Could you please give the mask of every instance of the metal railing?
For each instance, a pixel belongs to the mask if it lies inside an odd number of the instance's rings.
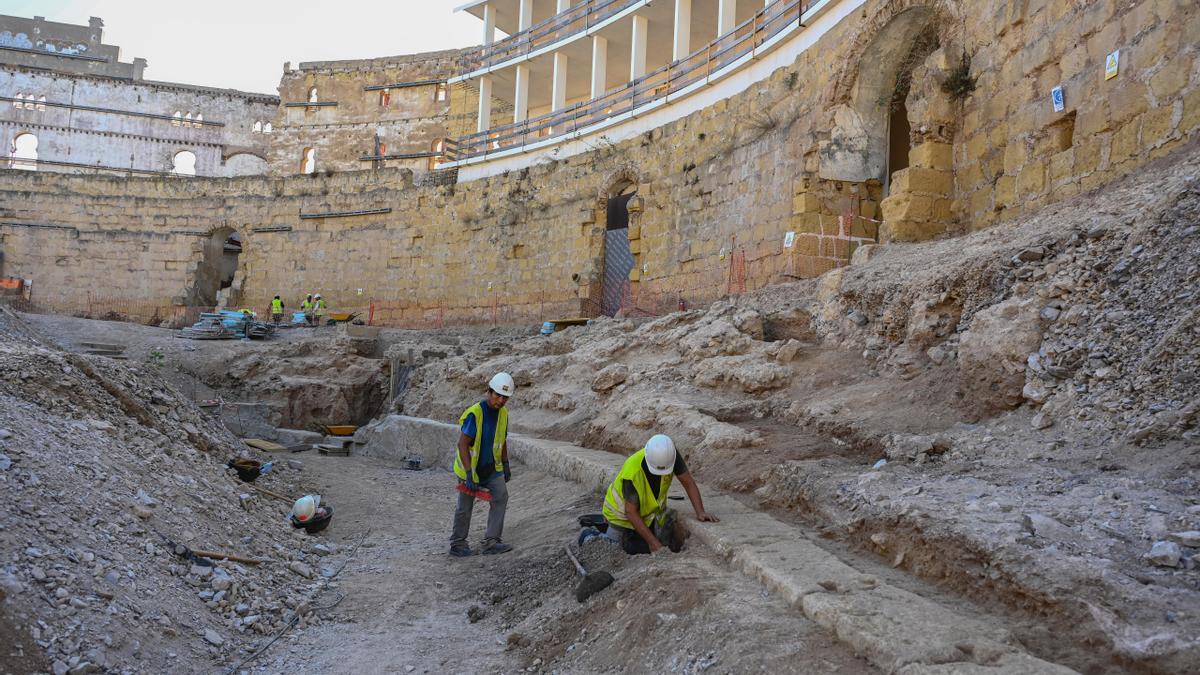
[[[521,122],[495,127],[458,138],[451,152],[447,147],[447,161],[459,161],[511,149],[551,138],[570,134],[613,117],[627,113],[677,93],[750,54],[801,17],[810,0],[781,0],[765,7],[728,33],[682,59],[669,64],[599,98],[580,102]]]
[[[544,46],[557,42],[587,29],[634,5],[641,4],[644,0],[587,0],[561,13],[533,25],[526,29],[494,43],[480,47],[476,51],[463,55],[460,62],[462,72],[473,72],[515,58],[526,55]]]

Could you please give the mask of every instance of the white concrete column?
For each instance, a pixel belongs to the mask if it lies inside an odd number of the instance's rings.
[[[556,13],[560,14],[564,12],[570,8],[572,4],[571,0],[557,0],[556,9]]]
[[[483,40],[482,45],[487,46],[493,44],[495,37],[495,10],[492,4],[488,3],[483,6]]]
[[[592,64],[591,87],[591,99],[601,98],[606,92],[608,39],[595,34],[592,39]]]
[[[478,122],[477,131],[482,132],[487,131],[491,126],[490,114],[491,116],[492,80],[491,76],[484,76],[479,79],[479,91]]]
[[[635,80],[646,74],[646,56],[648,21],[645,16],[633,15],[632,20],[630,81]]]
[[[566,106],[566,98],[567,76],[569,61],[568,56],[561,52],[555,52],[553,63],[553,75],[551,109],[553,111],[560,110]]]
[[[673,61],[677,61],[684,58],[690,53],[691,12],[692,0],[675,0],[674,24]]]
[[[518,0],[519,4],[518,25],[518,31],[523,31],[529,28],[532,24],[533,0]]]
[[[513,114],[513,122],[518,123],[526,121],[528,114],[529,70],[528,64],[523,64],[515,66],[514,116]]]
[[[737,0],[719,0],[718,10],[717,31],[717,38],[721,37],[727,34],[733,29],[736,24],[736,10]]]

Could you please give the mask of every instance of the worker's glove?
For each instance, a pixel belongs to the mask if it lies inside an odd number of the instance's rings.
[[[465,484],[468,490],[474,491],[479,489],[478,485],[472,476],[468,476],[464,481]]]
[[[507,484],[511,479],[511,469],[506,464],[503,470],[504,479]]]

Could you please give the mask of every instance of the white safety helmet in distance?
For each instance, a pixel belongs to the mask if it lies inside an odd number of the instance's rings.
[[[496,393],[508,397],[514,396],[515,388],[515,384],[512,376],[504,372],[500,372],[493,376],[489,382],[489,388]]]
[[[673,442],[667,435],[658,434],[651,437],[645,445],[645,460],[650,472],[655,475],[662,476],[672,473],[676,457],[676,449]]]
[[[320,499],[320,495],[305,495],[295,501],[292,511],[292,516],[299,522],[306,522],[315,515]]]

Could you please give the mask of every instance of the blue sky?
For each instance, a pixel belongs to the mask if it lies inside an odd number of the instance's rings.
[[[123,62],[139,56],[148,60],[145,78],[274,94],[285,62],[364,58],[431,51],[478,44],[483,30],[479,19],[452,10],[465,0],[293,0],[289,2],[264,2],[260,0],[207,0],[197,3],[150,0],[0,0],[0,15],[43,16],[49,20],[86,25],[92,15],[104,19],[104,42],[121,46]]]

